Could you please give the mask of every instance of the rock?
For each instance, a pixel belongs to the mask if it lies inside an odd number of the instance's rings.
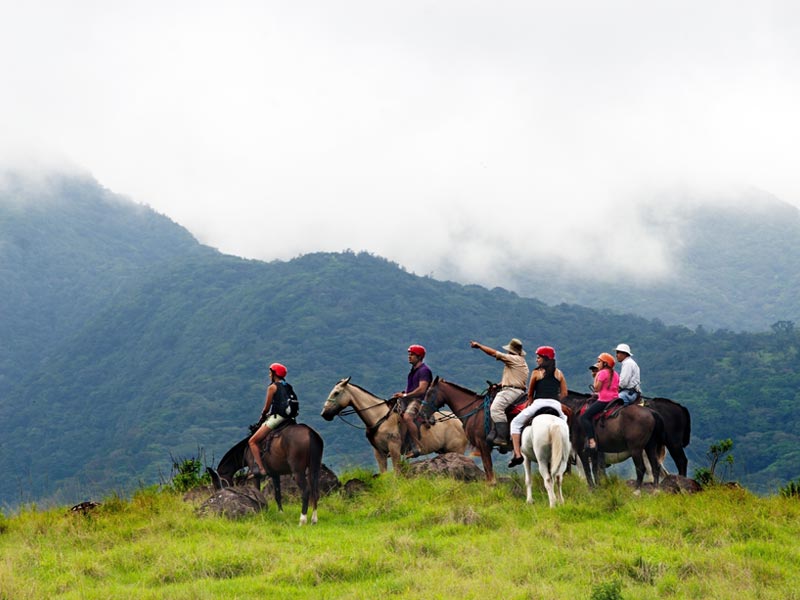
[[[702,491],[701,487],[695,480],[678,475],[669,475],[659,482],[659,489],[666,492],[675,493],[696,493]]]
[[[352,497],[360,493],[364,492],[367,488],[367,484],[363,481],[359,479],[351,479],[346,482],[343,489],[346,497]]]
[[[483,471],[474,463],[473,459],[458,453],[445,453],[447,454],[438,455],[433,458],[420,460],[410,464],[408,470],[409,474],[417,476],[426,474],[443,475],[448,476],[463,481],[475,481],[485,479]]]
[[[240,518],[244,516],[255,514],[267,508],[267,498],[263,493],[250,486],[224,488],[217,491],[197,508],[197,514],[204,516],[213,514],[224,516],[231,519]]]

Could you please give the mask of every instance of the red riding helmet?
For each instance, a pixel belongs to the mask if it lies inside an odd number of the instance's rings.
[[[274,372],[278,377],[283,378],[287,375],[287,368],[283,365],[279,363],[272,363],[269,367],[270,371]]]
[[[408,353],[412,353],[422,358],[424,358],[426,351],[424,347],[420,345],[411,345],[408,349]]]
[[[555,358],[555,351],[553,347],[547,346],[538,347],[535,353],[540,356],[554,360]]]
[[[603,362],[607,364],[612,369],[615,365],[615,359],[608,353],[602,353],[598,356],[598,360]]]

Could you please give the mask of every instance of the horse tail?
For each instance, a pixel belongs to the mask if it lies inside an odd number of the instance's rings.
[[[650,410],[654,418],[654,428],[651,437],[650,442],[656,442],[658,447],[665,446],[666,444],[666,432],[664,422],[661,416],[655,411]]]
[[[324,442],[321,436],[313,429],[309,427],[310,431],[310,444],[309,448],[310,458],[309,466],[310,484],[310,493],[315,509],[319,496],[319,482],[321,470],[324,447]]]
[[[682,447],[688,446],[690,442],[691,430],[691,419],[690,414],[688,410],[685,406],[681,406],[682,411],[685,418],[685,426],[683,429],[683,434]]]
[[[561,465],[565,458],[565,450],[563,442],[561,423],[553,422],[549,428],[549,435],[552,449],[551,454],[551,462],[549,470],[551,475],[553,478],[557,477]]]

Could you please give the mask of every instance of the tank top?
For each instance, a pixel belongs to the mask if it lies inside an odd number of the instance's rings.
[[[561,385],[559,380],[555,376],[555,371],[553,374],[547,375],[544,378],[537,380],[535,384],[533,398],[536,399],[540,398],[553,399],[558,399]]]

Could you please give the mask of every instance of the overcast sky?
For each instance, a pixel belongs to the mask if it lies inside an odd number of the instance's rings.
[[[616,268],[624,272],[644,260],[659,274],[667,265],[663,242],[642,237],[630,217],[632,207],[672,186],[689,186],[702,201],[711,201],[726,189],[751,185],[800,207],[800,107],[800,3],[763,1],[661,2],[405,0],[245,1],[83,1],[0,0],[0,163],[13,166],[70,166],[90,173],[104,186],[164,213],[222,252],[269,260],[319,250],[367,250],[398,262],[416,273],[490,285],[507,284],[498,268],[510,255],[531,263],[553,255],[581,262],[609,248],[621,235],[636,253],[615,253]]]

